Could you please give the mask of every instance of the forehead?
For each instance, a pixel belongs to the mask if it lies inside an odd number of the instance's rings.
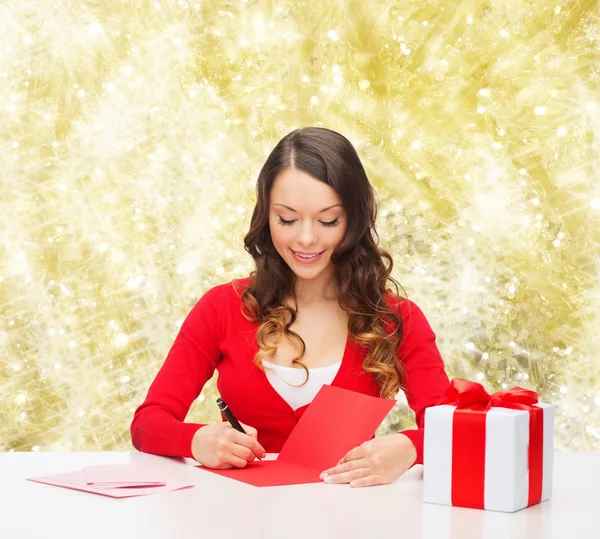
[[[334,189],[325,183],[302,171],[296,169],[288,168],[281,172],[276,178],[271,191],[270,198],[270,204],[278,203],[287,205],[300,212],[313,210],[318,211],[324,207],[336,204],[342,204],[341,199]]]

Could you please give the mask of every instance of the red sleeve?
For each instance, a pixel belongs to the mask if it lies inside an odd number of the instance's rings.
[[[145,400],[135,411],[130,430],[134,447],[140,451],[167,456],[180,456],[192,458],[191,443],[195,433],[203,424],[183,423],[193,401],[197,398],[206,382],[212,377],[220,356],[219,342],[221,334],[221,326],[218,314],[218,306],[224,302],[224,284],[210,289],[201,298],[186,317],[165,361],[151,385]]]
[[[402,363],[405,371],[405,381],[404,388],[408,404],[415,413],[417,428],[400,432],[411,440],[417,449],[417,457],[414,464],[423,464],[424,414],[426,408],[435,404],[449,385],[449,379],[444,369],[444,363],[436,344],[436,337],[423,313],[417,305],[409,300],[404,300],[401,304],[401,310],[403,322],[403,336],[396,355]]]

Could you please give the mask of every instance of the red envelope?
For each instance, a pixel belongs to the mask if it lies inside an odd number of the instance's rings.
[[[319,475],[325,470],[336,465],[339,460],[350,450],[373,437],[374,432],[395,404],[395,400],[378,398],[324,384],[289,436],[276,461],[255,461],[242,468],[220,470],[198,467],[211,472],[256,486],[274,486],[320,482]]]

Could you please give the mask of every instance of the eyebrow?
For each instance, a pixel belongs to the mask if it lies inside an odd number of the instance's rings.
[[[319,211],[319,213],[325,212],[326,211],[337,206],[343,207],[342,206],[341,204],[335,204],[331,206],[330,206]],[[296,212],[296,210],[286,205],[278,203],[274,203],[274,205],[282,206],[289,210],[293,212]]]

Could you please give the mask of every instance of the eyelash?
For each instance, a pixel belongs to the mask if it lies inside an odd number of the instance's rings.
[[[325,226],[330,227],[334,227],[340,225],[339,218],[337,218],[333,221],[329,222],[320,222]],[[294,220],[283,220],[280,216],[279,218],[279,223],[284,226],[290,226],[296,221]]]

